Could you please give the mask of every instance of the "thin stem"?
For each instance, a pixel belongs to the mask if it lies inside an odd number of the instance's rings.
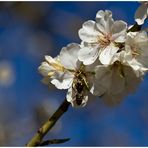
[[[136,32],[141,30],[142,26],[143,25],[139,25],[136,23],[126,32]]]
[[[48,120],[48,121],[44,123],[42,127],[40,128],[39,129],[33,138],[29,141],[27,145],[26,145],[27,147],[40,146],[40,145],[42,142],[42,140],[44,137],[50,130],[61,116],[67,111],[70,104],[71,103],[67,102],[66,98],[64,101],[56,111]]]

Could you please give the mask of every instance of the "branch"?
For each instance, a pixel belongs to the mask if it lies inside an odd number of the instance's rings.
[[[134,25],[126,32],[136,32],[141,30],[142,26],[143,25],[138,25],[136,22],[135,25]]]
[[[71,103],[67,102],[66,98],[64,101],[57,110],[51,117],[50,119],[49,117],[49,120],[43,124],[44,125],[40,128],[39,129],[33,138],[29,141],[27,145],[26,145],[27,147],[40,146],[40,145],[42,142],[42,140],[44,137],[50,130],[61,116],[67,111],[70,104]]]

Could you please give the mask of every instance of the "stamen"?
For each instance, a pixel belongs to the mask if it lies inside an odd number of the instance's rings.
[[[46,62],[56,70],[58,71],[62,71],[62,73],[65,69],[61,63],[57,60],[54,61],[56,62],[50,62],[48,61]]]
[[[54,72],[52,71],[48,73],[49,78],[50,77],[54,75]]]
[[[141,55],[140,52],[136,47],[136,45],[135,45],[131,47],[132,53],[133,58],[135,58],[140,55]]]
[[[107,46],[110,44],[111,40],[110,42],[110,37],[108,36],[103,35],[105,36],[98,36],[98,42],[101,47],[102,48],[108,47]]]

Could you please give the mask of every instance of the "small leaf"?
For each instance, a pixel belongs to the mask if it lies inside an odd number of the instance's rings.
[[[70,138],[66,138],[64,139],[56,139],[48,140],[41,142],[40,146],[43,146],[53,144],[59,144],[64,143],[70,140]]]

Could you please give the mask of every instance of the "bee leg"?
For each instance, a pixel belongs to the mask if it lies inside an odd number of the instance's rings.
[[[90,88],[89,87],[88,83],[85,78],[82,78],[87,89],[89,91]]]

